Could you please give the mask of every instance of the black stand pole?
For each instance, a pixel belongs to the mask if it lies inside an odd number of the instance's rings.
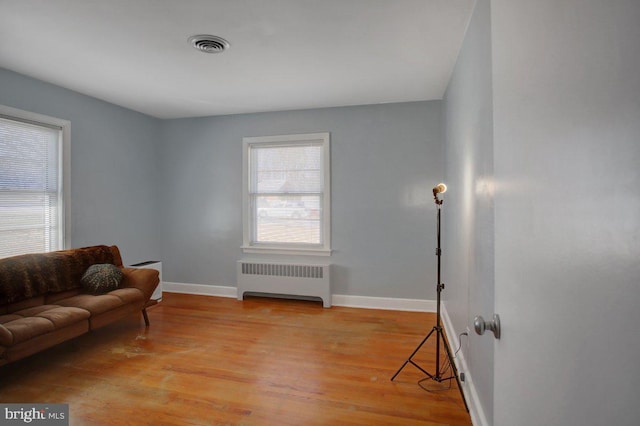
[[[468,407],[465,400],[457,373],[457,370],[448,344],[441,325],[441,293],[445,286],[441,281],[441,239],[440,235],[441,223],[441,208],[444,200],[438,200],[437,193],[434,188],[434,196],[437,209],[437,246],[436,250],[437,262],[437,313],[436,324],[393,376],[391,379],[392,382],[396,377],[404,368],[409,363],[413,365],[429,377],[427,378],[437,382],[441,382],[455,378],[467,411]],[[434,374],[429,373],[414,361],[413,358],[430,337],[435,334],[436,340],[436,347],[435,370]],[[448,361],[451,367],[452,374],[445,377],[446,368],[441,370],[440,359],[440,351],[441,345],[445,347]]]

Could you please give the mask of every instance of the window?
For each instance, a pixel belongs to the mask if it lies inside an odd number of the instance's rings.
[[[68,201],[68,148],[70,124],[66,121],[5,107],[0,105],[0,258],[27,253],[50,251],[62,249],[66,246],[65,222],[69,210],[64,208]]]
[[[268,252],[272,253],[330,255],[330,144],[329,133],[289,135],[263,137],[247,137],[243,139],[243,149],[244,179],[243,183],[244,233],[244,243],[243,248],[245,252]]]

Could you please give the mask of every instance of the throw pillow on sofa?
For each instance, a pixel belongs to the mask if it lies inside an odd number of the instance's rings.
[[[96,295],[103,294],[117,289],[122,281],[123,275],[121,269],[114,265],[110,264],[94,264],[89,267],[84,274],[81,280],[82,285],[86,292]]]

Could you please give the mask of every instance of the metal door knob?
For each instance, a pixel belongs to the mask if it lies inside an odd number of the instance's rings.
[[[498,314],[493,314],[493,321],[485,321],[482,316],[476,316],[474,320],[474,326],[475,330],[478,335],[483,335],[487,329],[493,332],[496,339],[500,339],[500,319]]]

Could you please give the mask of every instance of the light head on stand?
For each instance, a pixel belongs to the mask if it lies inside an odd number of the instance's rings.
[[[438,194],[446,193],[447,187],[444,183],[439,183],[433,188],[433,192],[435,203],[440,206],[443,202],[443,201],[438,199]]]

